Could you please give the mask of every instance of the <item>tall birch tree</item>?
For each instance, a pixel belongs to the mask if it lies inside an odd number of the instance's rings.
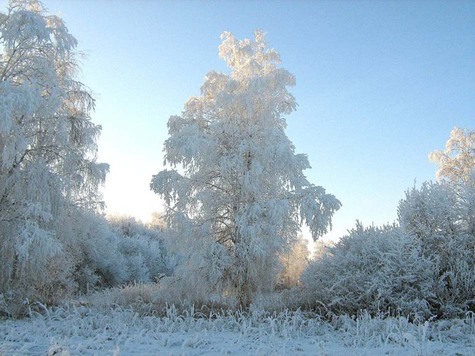
[[[296,238],[302,223],[308,224],[314,240],[329,230],[333,213],[340,207],[340,202],[332,195],[326,193],[324,188],[311,184],[302,172],[310,167],[306,154],[295,154],[295,147],[285,134],[286,116],[293,112],[297,105],[294,97],[287,88],[296,84],[294,76],[280,66],[280,54],[268,47],[263,31],[255,31],[253,39],[238,40],[229,32],[222,33],[219,54],[229,68],[229,73],[208,72],[201,88],[201,95],[188,100],[181,115],[171,116],[168,122],[169,137],[164,144],[166,169],[154,176],[151,182],[151,189],[162,196],[166,204],[168,221],[176,233],[177,244],[181,249],[184,260],[177,276],[194,293],[211,291],[221,295],[234,295],[241,306],[248,306],[255,292],[274,288],[280,267],[279,257]]]

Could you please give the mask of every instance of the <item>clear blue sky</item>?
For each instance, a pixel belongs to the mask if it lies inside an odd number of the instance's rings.
[[[344,207],[335,215],[333,236],[340,236],[359,219],[365,224],[392,222],[396,217],[397,203],[414,183],[434,179],[436,166],[428,161],[427,154],[434,149],[442,149],[453,126],[475,129],[475,1],[105,1],[45,0],[44,4],[52,13],[61,15],[79,42],[79,49],[85,53],[81,78],[96,94],[97,108],[93,120],[104,127],[99,148],[100,159],[112,164],[105,190],[105,198],[111,213],[124,213],[146,219],[152,210],[161,210],[160,200],[147,190],[151,176],[162,168],[164,141],[167,137],[167,121],[170,115],[179,114],[188,97],[198,95],[204,76],[211,70],[227,70],[218,56],[219,36],[223,31],[231,31],[240,39],[250,37],[256,27],[266,31],[269,44],[280,53],[284,67],[297,77],[297,85],[292,90],[299,104],[298,110],[288,118],[288,135],[295,144],[298,153],[307,153],[313,168],[306,173],[310,181],[325,188],[342,201]]]

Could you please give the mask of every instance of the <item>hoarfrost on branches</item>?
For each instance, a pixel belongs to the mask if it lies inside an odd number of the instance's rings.
[[[90,114],[94,107],[94,100],[86,87],[76,79],[77,65],[75,48],[78,41],[69,33],[61,18],[46,14],[40,2],[33,0],[10,0],[5,13],[0,13],[0,243],[2,265],[0,280],[0,291],[36,289],[36,285],[42,289],[55,274],[46,272],[62,249],[61,237],[58,233],[58,226],[73,208],[94,210],[101,201],[97,188],[104,181],[109,165],[96,163],[96,142],[101,128],[90,121]]]
[[[238,40],[228,32],[222,33],[219,54],[231,70],[229,74],[211,72],[205,77],[200,96],[189,99],[181,115],[170,117],[168,123],[169,137],[165,143],[165,163],[171,167],[154,175],[150,188],[163,197],[167,205],[169,225],[174,228],[186,262],[181,278],[197,292],[200,284],[205,291],[212,289],[219,294],[236,295],[241,305],[248,305],[254,293],[260,290],[268,290],[274,287],[280,266],[278,256],[296,239],[301,223],[308,225],[314,239],[328,231],[333,213],[340,207],[340,202],[321,187],[315,186],[306,179],[302,171],[311,167],[305,154],[295,154],[295,147],[285,134],[286,122],[284,116],[294,111],[297,105],[295,99],[287,88],[295,84],[295,77],[280,66],[279,53],[268,48],[263,31],[256,31],[254,39]]]
[[[429,154],[429,159],[439,165],[439,168],[436,174],[438,180],[447,180],[453,183],[470,183],[475,186],[475,131],[465,130],[456,127],[451,131],[449,140],[446,142],[445,151],[435,150]]]

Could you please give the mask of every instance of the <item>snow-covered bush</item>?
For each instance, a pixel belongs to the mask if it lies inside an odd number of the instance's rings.
[[[165,233],[148,227],[132,218],[127,217],[121,218],[114,217],[109,221],[102,217],[94,214],[77,214],[74,223],[68,224],[77,228],[70,228],[64,234],[71,237],[69,251],[76,261],[74,278],[79,284],[80,290],[85,291],[91,288],[117,286],[129,283],[144,283],[157,281],[161,276],[171,274],[173,265],[171,265],[164,247],[163,240]]]
[[[157,281],[163,276],[172,274],[176,265],[175,260],[172,256],[167,253],[165,242],[167,238],[167,232],[163,232],[163,228],[159,228],[154,225],[148,226],[136,220],[132,217],[110,217],[109,223],[114,233],[120,237],[118,249],[120,254],[125,258],[129,275],[128,280],[138,282],[152,282]]]
[[[84,292],[99,287],[112,286],[126,283],[129,279],[129,272],[126,267],[126,260],[123,255],[119,253],[119,249],[120,237],[112,231],[106,219],[92,212],[82,210],[78,210],[67,215],[61,225],[59,230],[65,245],[65,253],[67,253],[70,261],[74,264],[74,272],[72,277],[77,284],[80,291]]]
[[[0,306],[0,311],[8,315],[17,315],[22,314],[31,302],[39,302],[46,305],[50,305],[58,303],[77,292],[85,293],[105,288],[122,286],[130,284],[155,282],[163,276],[172,274],[175,264],[174,259],[167,254],[163,241],[166,236],[166,232],[149,227],[136,221],[132,218],[114,218],[110,222],[100,215],[84,209],[70,209],[59,216],[55,230],[57,239],[62,242],[60,252],[53,258],[47,260],[45,267],[41,271],[47,275],[33,279],[36,274],[32,271],[28,271],[30,285],[26,286],[20,285],[16,289],[12,288],[0,294],[3,302]]]
[[[366,310],[374,315],[382,313],[411,315],[415,317],[428,317],[430,313],[428,304],[424,299],[431,290],[434,277],[432,261],[421,257],[421,243],[396,226],[386,226],[382,228],[371,227],[365,228],[360,223],[335,245],[326,247],[325,251],[316,259],[311,262],[302,277],[304,296],[304,300],[310,307],[318,309],[324,312],[355,315],[361,310]]]
[[[409,315],[417,318],[458,316],[469,310],[473,311],[475,303],[475,236],[473,226],[475,197],[473,185],[450,186],[446,184],[424,183],[420,189],[412,188],[398,206],[399,225],[363,228],[360,224],[346,236],[333,246],[327,247],[324,253],[310,263],[302,278],[304,301],[312,307],[338,314],[343,313],[355,314],[360,310],[366,310],[373,314],[384,313]]]
[[[435,282],[432,294],[426,296],[431,306],[431,311],[440,316],[453,316],[475,307],[475,231],[474,227],[475,215],[475,186],[465,183],[458,185],[451,185],[444,183],[424,183],[420,189],[412,189],[406,192],[406,197],[400,203],[398,209],[399,223],[406,232],[421,243],[421,255],[433,261],[433,270]]]

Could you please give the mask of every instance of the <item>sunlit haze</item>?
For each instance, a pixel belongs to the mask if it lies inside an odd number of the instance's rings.
[[[310,182],[322,186],[340,200],[344,206],[335,214],[332,232],[327,237],[340,237],[360,219],[365,225],[392,222],[397,218],[397,204],[407,188],[435,178],[436,166],[427,159],[429,152],[443,147],[453,126],[475,129],[475,2],[471,1],[112,1],[47,1],[43,2],[49,11],[62,17],[71,32],[79,41],[79,49],[85,54],[80,79],[95,92],[97,107],[92,120],[103,127],[99,147],[99,158],[112,167],[103,191],[108,214],[126,214],[147,221],[153,211],[163,211],[161,200],[148,189],[151,177],[163,168],[163,144],[167,137],[167,121],[170,115],[180,114],[189,96],[198,95],[204,76],[211,70],[226,71],[225,63],[218,58],[219,35],[224,31],[232,32],[239,39],[252,37],[253,30],[259,28],[266,32],[268,43],[280,53],[283,67],[296,76],[297,85],[291,89],[299,105],[296,112],[287,117],[287,134],[299,153],[306,153],[313,168],[305,172]]]

